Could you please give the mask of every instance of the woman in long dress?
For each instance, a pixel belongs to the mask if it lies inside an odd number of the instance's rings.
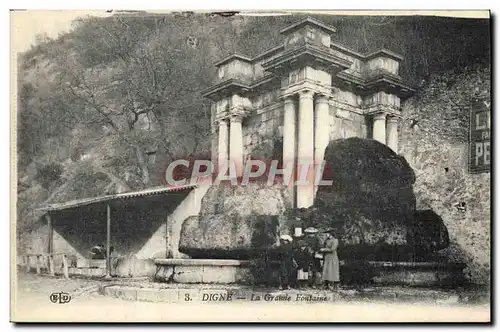
[[[324,245],[320,252],[324,253],[323,269],[322,273],[322,277],[324,282],[325,288],[332,289],[336,290],[340,282],[339,269],[339,260],[337,254],[337,249],[339,241],[335,236],[334,230],[327,230],[327,238]]]

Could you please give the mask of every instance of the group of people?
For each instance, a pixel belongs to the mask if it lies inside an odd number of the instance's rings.
[[[280,245],[278,249],[280,289],[290,289],[290,287],[310,287],[314,288],[321,283],[326,289],[337,290],[340,282],[339,267],[339,260],[337,254],[338,240],[334,229],[328,229],[320,232],[315,228],[309,227],[304,230],[304,235],[296,237],[295,241],[290,235],[282,235],[280,238]],[[323,241],[319,238],[323,232]]]

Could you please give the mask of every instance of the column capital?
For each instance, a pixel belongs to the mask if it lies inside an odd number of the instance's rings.
[[[387,118],[387,122],[390,123],[398,123],[399,121],[399,117],[391,115],[390,114]]]
[[[380,113],[375,113],[373,116],[374,120],[385,120],[387,116],[388,115],[384,112],[378,112]]]
[[[218,118],[220,119],[216,119],[215,122],[217,125],[222,126],[226,126],[228,125],[227,120],[227,118]]]
[[[288,104],[294,104],[295,102],[294,97],[293,99],[293,95],[287,95],[280,98],[283,99],[285,105]]]
[[[242,122],[242,120],[243,116],[241,115],[231,115],[230,118],[230,122],[233,123],[238,122]]]
[[[313,99],[314,95],[314,91],[305,89],[303,90],[298,91],[299,97],[301,99]]]
[[[330,97],[324,94],[317,94],[316,99],[315,97],[315,102],[316,104],[325,103],[329,103]]]

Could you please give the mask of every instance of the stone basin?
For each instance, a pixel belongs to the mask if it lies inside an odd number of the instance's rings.
[[[357,283],[363,282],[362,278],[368,279],[369,283],[376,285],[392,286],[394,285],[424,287],[447,287],[461,285],[464,281],[463,269],[465,268],[465,264],[457,263],[429,262],[399,262],[367,261],[363,262],[357,261],[351,261],[340,265],[341,279],[346,282]]]
[[[340,268],[342,283],[360,283],[354,278],[366,278],[367,283],[371,283],[375,285],[395,285],[437,287],[454,286],[464,281],[462,271],[465,265],[456,263],[426,262],[395,262],[373,261],[341,261],[341,268]],[[184,283],[220,284],[254,284],[257,277],[253,271],[253,261],[247,260],[211,259],[155,259],[156,268],[155,281],[161,282]],[[277,261],[270,262],[273,266],[273,271]]]

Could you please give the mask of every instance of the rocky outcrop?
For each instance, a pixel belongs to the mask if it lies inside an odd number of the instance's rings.
[[[447,247],[448,243],[446,229],[436,219],[436,215],[428,218],[417,214],[413,185],[415,178],[414,172],[403,157],[399,156],[385,145],[373,140],[350,138],[349,139],[332,141],[327,148],[325,155],[326,164],[324,178],[332,180],[332,185],[319,187],[316,198],[312,222],[321,227],[334,227],[338,229],[341,240],[339,251],[341,258],[352,259],[387,260],[395,261],[402,260],[412,260],[427,257],[429,252]]]
[[[433,210],[441,217],[449,233],[450,241],[449,247],[441,251],[443,258],[455,262],[467,262],[466,274],[469,280],[476,283],[486,284],[490,283],[491,267],[491,173],[468,173],[468,147],[471,100],[476,97],[490,95],[491,87],[491,69],[489,64],[485,66],[477,62],[466,67],[444,72],[437,72],[427,79],[418,94],[404,103],[402,113],[403,117],[398,129],[400,134],[400,154],[406,158],[416,173],[414,188],[418,210]]]
[[[282,185],[268,186],[264,183],[250,183],[244,186],[220,185],[211,187],[203,198],[200,214],[186,219],[182,226],[179,247],[179,251],[188,255],[193,258],[211,258],[246,259],[258,256],[277,242],[279,233],[286,230],[286,221],[284,215],[285,211],[291,207],[287,192]]]
[[[385,145],[373,140],[354,138],[332,141],[325,151],[326,169],[324,178],[330,178],[333,182],[332,186],[319,186],[315,202],[316,207],[329,207],[342,214],[345,210],[354,211],[371,218],[400,219],[404,222],[410,219],[415,209],[415,198],[412,187],[415,177],[413,171],[404,158],[400,157]]]
[[[281,215],[290,205],[288,194],[284,187],[280,185],[269,186],[265,183],[261,182],[250,182],[246,185],[235,185],[220,183],[222,184],[212,186],[207,192],[202,201],[200,215],[219,214],[234,214],[242,216],[249,215]]]
[[[242,216],[235,214],[228,215],[224,214],[212,214],[214,215],[196,216],[190,217],[183,223],[179,250],[188,255],[195,258],[205,258],[242,259],[246,259],[259,256],[268,249],[277,243],[279,223],[278,216],[258,215]]]

